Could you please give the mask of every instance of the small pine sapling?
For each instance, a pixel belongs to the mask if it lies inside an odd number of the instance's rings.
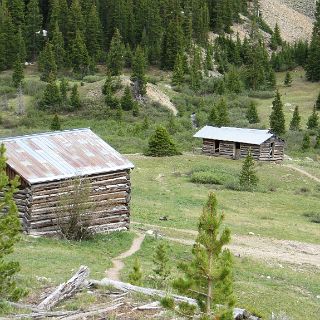
[[[243,190],[252,191],[257,185],[259,180],[256,174],[255,169],[255,162],[251,152],[251,150],[249,150],[247,155],[243,163],[242,169],[241,171],[239,180],[240,186]]]
[[[168,251],[168,246],[166,243],[162,242],[160,243],[159,243],[155,250],[153,257],[154,268],[153,271],[159,280],[163,281],[167,280],[170,274],[170,268],[168,264],[169,260]]]
[[[303,137],[302,144],[302,150],[305,151],[309,150],[311,145],[311,143],[310,134],[307,132],[306,132]]]
[[[51,123],[50,128],[53,131],[57,131],[61,130],[61,125],[60,120],[57,114],[55,114],[53,118]]]
[[[133,98],[131,90],[129,86],[127,85],[125,88],[124,93],[121,99],[121,106],[123,110],[128,111],[133,110],[135,102]]]
[[[259,123],[260,121],[257,110],[256,105],[254,101],[251,101],[249,106],[247,110],[246,117],[250,124],[252,124]]]
[[[142,282],[142,277],[141,264],[138,258],[135,258],[133,266],[131,271],[128,276],[128,280],[130,284],[140,286]]]
[[[307,123],[307,128],[311,130],[313,129],[317,129],[319,125],[319,117],[317,112],[316,111],[316,107],[314,106],[312,114],[309,117]]]
[[[77,84],[74,84],[74,87],[73,85],[70,97],[70,103],[73,108],[76,109],[80,108],[81,104],[80,98],[78,90],[78,88]]]
[[[287,72],[285,76],[284,83],[285,86],[290,87],[292,84],[292,77],[290,72]]]
[[[214,193],[210,193],[207,202],[199,219],[198,231],[198,235],[192,250],[192,261],[180,263],[179,268],[184,273],[183,277],[176,279],[173,283],[173,287],[179,291],[179,293],[196,299],[201,310],[205,314],[202,316],[208,318],[212,317],[212,312],[214,309],[215,316],[225,320],[229,320],[233,319],[233,307],[235,302],[233,295],[232,256],[229,250],[224,248],[230,241],[230,229],[221,227],[224,220],[224,215],[219,213],[217,209],[217,201]],[[225,306],[217,310],[217,304]]]
[[[300,129],[301,116],[300,116],[299,112],[299,108],[300,107],[296,106],[294,111],[292,119],[290,123],[290,130],[295,131],[299,131]]]

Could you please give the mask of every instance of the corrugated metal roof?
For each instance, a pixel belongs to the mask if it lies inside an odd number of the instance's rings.
[[[219,140],[251,144],[255,145],[259,145],[261,144],[273,136],[274,135],[267,130],[249,129],[244,128],[222,127],[218,127],[206,126],[199,131],[193,136],[198,138]]]
[[[78,176],[90,175],[134,168],[133,164],[104,141],[89,129],[77,129],[73,130],[61,131],[7,138],[0,140],[0,143],[4,143],[6,150],[7,164],[26,180],[32,184],[50,181],[65,179]]]

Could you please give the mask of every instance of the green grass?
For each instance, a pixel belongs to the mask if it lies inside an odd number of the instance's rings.
[[[242,258],[234,257],[234,290],[237,301],[236,306],[244,308],[260,316],[264,319],[269,319],[272,312],[276,313],[285,312],[292,320],[309,319],[316,319],[319,311],[319,301],[316,297],[318,294],[320,271],[306,268],[302,269],[288,264],[271,264],[247,258]],[[123,273],[123,280],[127,280],[127,276],[135,258],[138,257],[142,264],[142,268],[144,276],[143,280],[143,284],[147,286],[154,286],[153,274],[152,270],[154,266],[152,260],[154,251],[159,241],[148,236],[143,243],[141,250],[133,256],[126,260],[126,267]],[[177,268],[177,262],[190,259],[191,255],[191,246],[187,246],[170,242],[170,248],[169,253],[170,259],[169,263],[171,272],[171,279],[177,277],[180,271]]]
[[[226,222],[230,227],[233,233],[242,234],[254,233],[279,239],[286,239],[317,243],[319,242],[319,226],[311,222],[303,215],[308,212],[317,212],[319,207],[319,195],[318,184],[307,177],[303,176],[291,169],[280,165],[260,162],[256,169],[260,180],[258,192],[242,192],[229,190],[220,186],[197,184],[190,182],[190,173],[194,168],[204,166],[211,166],[217,170],[221,169],[233,172],[240,172],[242,162],[211,157],[192,155],[186,155],[168,158],[150,158],[133,155],[129,157],[136,167],[132,174],[133,193],[132,198],[132,217],[134,221],[155,224],[159,224],[159,217],[168,216],[170,220],[161,222],[161,225],[166,226],[187,229],[196,229],[197,221],[209,191],[214,190],[218,196],[219,208],[226,214]]]
[[[97,235],[92,240],[80,242],[74,242],[52,239],[24,237],[17,245],[14,253],[10,258],[20,262],[21,270],[19,277],[21,283],[27,287],[33,293],[46,286],[54,286],[67,280],[74,274],[81,265],[85,265],[89,267],[91,272],[90,276],[96,279],[100,279],[104,277],[104,271],[111,266],[111,259],[127,249],[130,245],[134,236],[132,233],[127,232],[125,233],[114,233],[106,235]],[[42,281],[37,279],[37,277],[44,277],[50,279],[50,281]]]

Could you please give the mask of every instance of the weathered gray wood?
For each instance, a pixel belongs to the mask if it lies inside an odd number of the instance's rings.
[[[126,283],[120,281],[116,281],[108,278],[105,278],[100,281],[92,280],[89,281],[89,284],[100,286],[111,286],[119,290],[127,292],[132,292],[141,293],[145,295],[158,297],[162,298],[168,296],[168,293],[165,291],[154,289],[136,286]],[[253,317],[244,309],[238,308],[234,308],[233,315],[235,320],[242,319],[259,320],[259,318]],[[194,299],[183,296],[173,294],[171,296],[177,303],[184,302],[188,303],[192,305],[198,306],[197,301]]]
[[[89,274],[89,269],[85,266],[81,266],[75,275],[65,283],[62,284],[58,286],[54,292],[52,293],[40,303],[37,307],[40,309],[49,310],[56,305],[61,301],[72,296],[83,284]]]

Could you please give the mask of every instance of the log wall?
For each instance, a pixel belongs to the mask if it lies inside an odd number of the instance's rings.
[[[284,158],[284,148],[285,144],[284,141],[279,138],[275,137],[273,137],[262,144],[261,143],[260,150],[260,156],[259,160],[266,161],[282,161]]]
[[[284,141],[277,137],[273,137],[260,145],[255,145],[243,143],[240,143],[240,151],[238,155],[236,152],[236,142],[220,141],[220,147],[218,153],[215,149],[215,140],[203,139],[203,145],[202,150],[203,154],[211,156],[222,156],[226,158],[235,159],[238,157],[243,158],[247,156],[250,148],[253,157],[255,160],[268,161],[282,161],[284,157]]]
[[[130,205],[131,191],[130,172],[125,170],[117,172],[101,174],[82,178],[83,182],[88,184],[90,189],[89,202],[90,208],[92,205],[92,211],[87,216],[91,226],[96,232],[105,232],[125,229],[129,229],[130,219]],[[18,193],[19,199],[16,200],[21,218],[25,220],[24,225],[29,233],[46,234],[56,232],[58,220],[62,221],[67,216],[60,213],[64,211],[61,207],[61,196],[65,195],[71,192],[74,187],[70,183],[70,181],[56,181],[46,183],[36,184],[22,190]],[[56,208],[60,206],[59,215],[59,219]]]

